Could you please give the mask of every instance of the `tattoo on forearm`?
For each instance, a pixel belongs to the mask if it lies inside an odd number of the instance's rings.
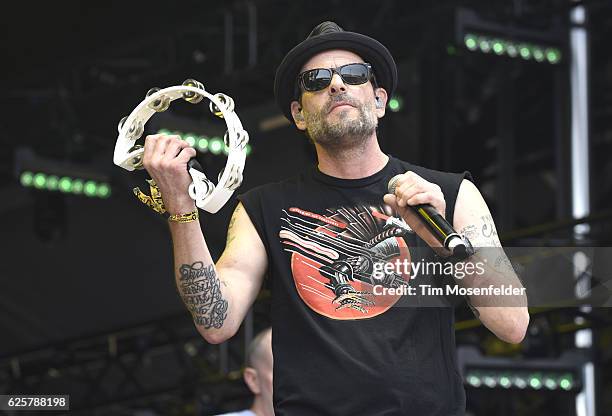
[[[493,265],[494,269],[500,272],[501,273],[514,273],[514,269],[512,264],[510,260],[508,258],[505,253],[502,252],[495,260]]]
[[[186,306],[191,313],[196,324],[203,326],[207,329],[212,328],[221,328],[227,316],[228,306],[227,300],[223,299],[220,287],[220,282],[215,272],[213,263],[205,267],[201,260],[190,265],[186,264],[181,265],[179,269],[180,276],[179,283],[179,290],[182,298]]]

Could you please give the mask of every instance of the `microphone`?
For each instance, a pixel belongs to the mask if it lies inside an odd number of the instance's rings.
[[[407,206],[407,208],[412,210],[427,227],[431,232],[437,241],[441,243],[444,247],[452,253],[451,256],[458,260],[462,260],[474,254],[474,250],[468,238],[457,233],[452,226],[434,207],[428,204],[422,204],[413,206]],[[388,192],[394,195],[401,175],[395,175],[388,183]]]

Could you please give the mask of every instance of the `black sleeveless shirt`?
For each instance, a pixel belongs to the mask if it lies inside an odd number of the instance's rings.
[[[382,201],[390,177],[410,170],[441,187],[446,201],[446,216],[451,224],[459,186],[464,178],[471,179],[469,173],[455,174],[430,170],[391,157],[382,170],[368,177],[354,180],[336,178],[324,174],[314,167],[291,179],[258,187],[238,196],[254,225],[267,251],[269,276],[273,295],[272,312],[274,371],[274,406],[276,416],[411,415],[445,416],[465,414],[465,395],[455,358],[454,311],[452,307],[420,307],[415,297],[374,293],[374,286],[396,288],[410,284],[409,276],[401,273],[381,274],[381,265],[388,262],[421,258],[431,251],[420,238],[397,224],[402,218]]]

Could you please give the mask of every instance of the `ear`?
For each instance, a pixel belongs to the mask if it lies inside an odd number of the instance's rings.
[[[306,123],[302,114],[302,109],[298,101],[292,101],[291,106],[291,111],[295,124],[298,129],[303,131],[306,130]]]
[[[260,394],[261,390],[260,391],[259,380],[257,372],[254,368],[246,367],[243,374],[243,378],[248,387],[253,394]]]
[[[379,97],[380,108],[376,108],[376,113],[378,118],[382,118],[385,114],[386,107],[388,100],[388,95],[385,89],[379,87],[374,90],[375,97]]]

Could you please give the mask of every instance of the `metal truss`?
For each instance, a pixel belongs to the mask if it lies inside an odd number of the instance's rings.
[[[205,342],[194,327],[188,314],[174,315],[120,330],[79,338],[0,358],[0,394],[70,394],[70,414],[119,414],[136,409],[145,409],[163,414],[174,412],[180,414],[206,414],[223,408],[224,404],[234,401],[247,402],[250,395],[241,380],[246,348],[253,336],[254,327],[261,329],[268,325],[267,315],[261,312],[262,306],[260,301],[249,313],[239,332],[231,339],[219,345],[212,345]]]

